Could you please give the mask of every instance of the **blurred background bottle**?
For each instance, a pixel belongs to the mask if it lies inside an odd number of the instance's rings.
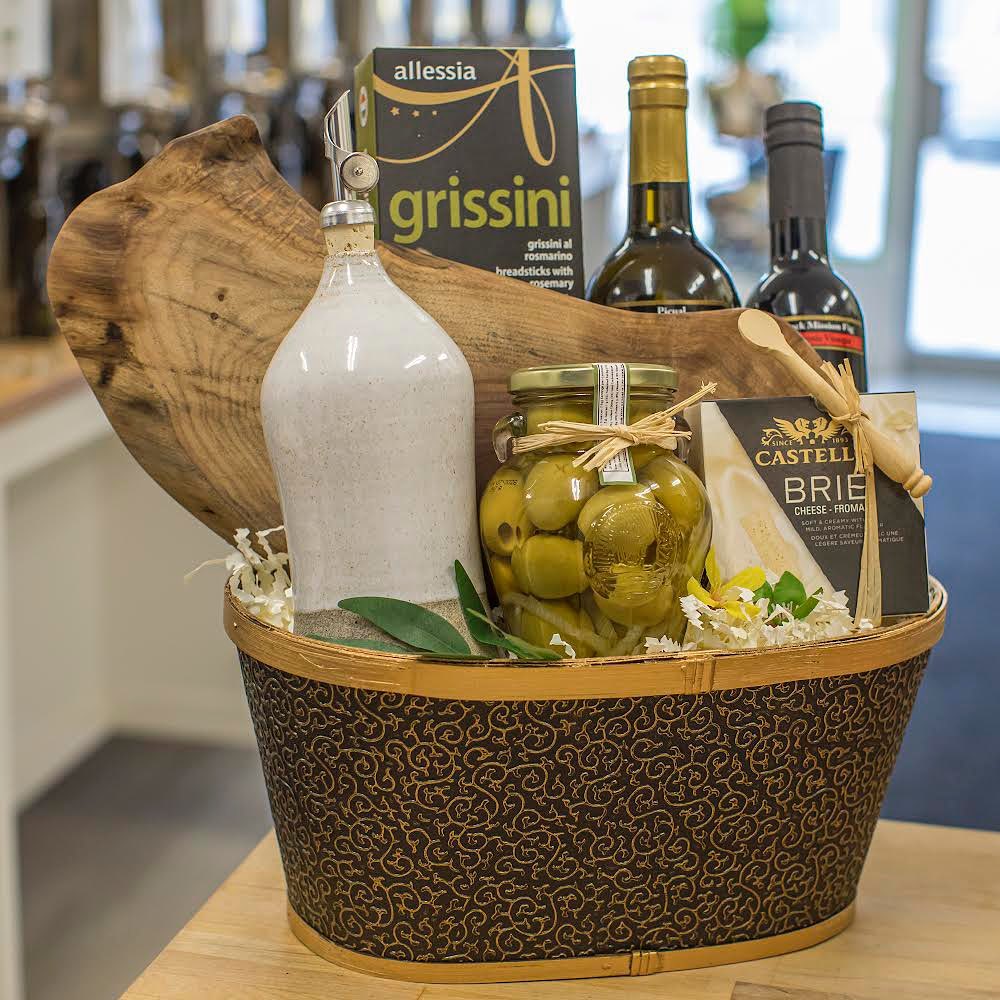
[[[655,313],[693,312],[737,306],[738,300],[734,285],[723,263],[697,239],[692,227],[687,155],[686,112],[688,96],[685,62],[674,55],[640,56],[628,63],[630,122],[630,210],[628,228],[623,240],[591,279],[586,298],[605,305]]]
[[[47,77],[50,63],[48,49],[48,5],[42,0],[30,4],[11,0],[0,11],[0,333],[36,338],[50,334],[54,326],[46,304],[44,285],[48,232],[42,182],[42,151],[51,113],[44,90],[38,81]]]

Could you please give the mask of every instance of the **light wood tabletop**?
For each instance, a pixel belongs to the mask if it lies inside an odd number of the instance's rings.
[[[25,338],[0,340],[0,425],[73,390],[85,386],[85,381],[78,365],[62,336],[36,340]]]
[[[445,986],[390,982],[342,970],[313,955],[293,937],[286,923],[283,879],[273,834],[262,842],[125,994],[126,1000],[294,1000],[551,1000],[730,1000],[738,983],[737,996],[819,1000],[826,997],[898,1000],[980,1000],[1000,996],[1000,834],[882,820],[878,826],[860,888],[856,923],[836,938],[806,950],[766,960],[687,972],[666,973],[645,977],[538,983]]]

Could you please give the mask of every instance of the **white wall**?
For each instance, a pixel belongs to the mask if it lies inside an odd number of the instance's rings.
[[[221,628],[224,567],[210,568],[186,586],[184,573],[206,559],[226,553],[226,545],[169,498],[139,467],[113,433],[88,388],[83,388],[0,427],[0,1000],[16,1000],[20,995],[16,812],[77,763],[94,746],[114,731],[249,744],[253,742],[235,652]]]
[[[223,742],[254,743],[235,651],[222,627],[223,588],[226,575],[224,566],[208,567],[186,584],[183,576],[206,559],[228,554],[228,546],[158,487],[139,466],[116,437],[103,444],[99,460],[106,502],[101,520],[103,578],[108,584],[107,600],[103,601],[101,629],[111,696],[111,723],[116,730]]]
[[[8,584],[15,795],[20,804],[36,795],[107,734],[111,713],[101,636],[101,607],[106,595],[100,558],[100,537],[93,527],[102,519],[102,485],[98,461],[101,445],[89,445],[9,486],[7,501],[8,521]]]
[[[29,802],[112,731],[249,744],[253,743],[235,652],[221,627],[224,567],[210,567],[185,585],[183,575],[204,560],[227,552],[226,545],[170,498],[143,471],[97,414],[103,432],[8,483],[6,495],[9,687],[12,718],[14,798],[19,806]],[[97,408],[96,401],[83,395],[74,407]],[[59,433],[50,421],[45,433]]]

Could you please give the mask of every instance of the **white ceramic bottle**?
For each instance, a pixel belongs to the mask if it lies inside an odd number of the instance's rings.
[[[296,632],[355,638],[372,636],[373,629],[355,616],[336,608],[341,599],[356,596],[392,596],[433,608],[467,634],[456,596],[452,562],[462,560],[480,593],[484,593],[476,519],[473,379],[464,355],[439,324],[393,283],[374,252],[374,214],[368,202],[344,199],[324,206],[322,222],[328,257],[315,295],[275,352],[261,387],[261,410],[266,443],[278,485],[291,560]]]

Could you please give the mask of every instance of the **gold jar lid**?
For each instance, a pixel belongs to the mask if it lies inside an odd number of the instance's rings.
[[[629,109],[649,107],[673,107],[686,108],[688,103],[687,74],[685,60],[673,55],[649,55],[633,58],[628,64],[629,96]]]
[[[585,388],[594,389],[594,368],[592,364],[571,364],[533,367],[513,372],[509,379],[509,392],[514,393],[528,391]],[[678,383],[677,371],[670,366],[650,364],[627,364],[630,388],[664,389],[675,390]]]

